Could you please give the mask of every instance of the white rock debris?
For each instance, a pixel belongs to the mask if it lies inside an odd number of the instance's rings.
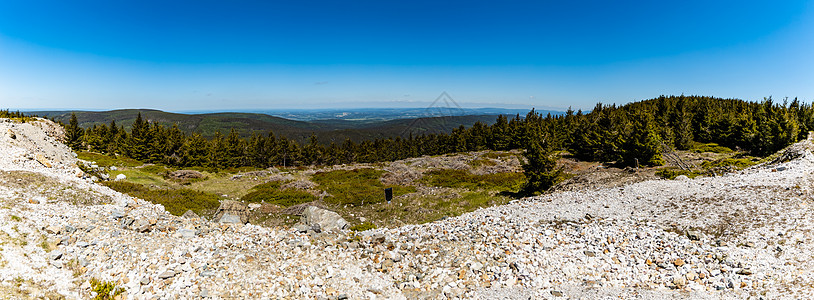
[[[43,131],[42,126],[0,119],[0,256],[0,294],[41,297],[54,292],[70,299],[92,298],[90,278],[113,282],[124,288],[123,299],[253,298],[338,299],[479,299],[620,298],[662,299],[666,298],[807,299],[814,297],[812,185],[814,164],[810,140],[795,146],[801,155],[791,161],[755,168],[724,176],[698,179],[646,181],[618,188],[564,192],[517,200],[507,205],[487,208],[432,223],[366,231],[356,238],[346,231],[317,232],[212,222],[193,216],[183,218],[170,215],[163,207],[123,195],[82,177],[70,150]],[[51,166],[37,161],[37,154],[47,159]]]

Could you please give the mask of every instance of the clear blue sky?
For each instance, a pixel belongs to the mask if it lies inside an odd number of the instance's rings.
[[[810,103],[814,96],[814,4],[809,1],[405,1],[87,1],[0,1],[0,107],[93,109],[150,108],[169,110],[213,110],[423,106],[445,90],[458,102],[471,106],[590,108],[598,101],[622,103],[655,97],[662,94],[695,94],[746,99],[797,97]]]

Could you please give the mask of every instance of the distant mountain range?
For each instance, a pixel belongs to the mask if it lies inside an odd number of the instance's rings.
[[[497,115],[503,114],[508,115],[514,115],[518,114],[525,115],[530,109],[481,108],[440,107],[436,106],[424,108],[369,108],[347,109],[302,109],[270,110],[238,111],[238,112],[266,114],[292,120],[304,121],[325,120],[349,120],[357,122],[367,122],[384,121],[398,119],[404,119],[427,118],[445,116]],[[217,113],[214,111],[189,111],[180,113],[190,113],[194,114],[209,113]]]
[[[479,121],[488,124],[494,123],[498,115],[505,114],[512,117],[518,114],[522,117],[528,112],[514,109],[470,109],[459,111],[477,113],[469,115],[456,115],[453,111],[444,116],[427,115],[420,117],[415,116],[429,113],[425,109],[405,110],[401,113],[395,109],[360,109],[343,111],[335,110],[303,110],[286,113],[302,120],[294,120],[262,113],[226,112],[191,114],[174,113],[147,109],[127,109],[107,111],[34,111],[30,113],[67,123],[72,112],[76,113],[81,127],[86,128],[94,125],[109,124],[114,119],[118,125],[129,129],[139,113],[150,122],[170,126],[177,123],[181,130],[187,133],[198,133],[205,137],[209,138],[220,132],[225,135],[233,128],[243,137],[249,136],[253,133],[266,134],[271,131],[278,136],[283,135],[300,143],[306,142],[312,133],[316,135],[319,141],[326,144],[332,142],[340,143],[348,138],[356,142],[379,138],[436,133],[448,133],[461,125],[468,127]],[[562,112],[545,111],[544,113],[561,114]]]

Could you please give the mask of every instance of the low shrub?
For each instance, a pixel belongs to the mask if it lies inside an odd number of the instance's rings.
[[[281,190],[281,182],[277,181],[273,181],[255,186],[249,193],[241,198],[243,200],[249,202],[264,202],[274,204],[285,207],[301,204],[317,200],[317,198],[313,195],[304,191],[287,189],[288,190]]]
[[[655,174],[663,178],[672,180],[679,176],[683,175],[689,178],[694,178],[702,174],[692,171],[688,171],[675,168],[665,168],[658,170]]]
[[[120,181],[108,181],[103,184],[119,192],[123,193],[155,203],[163,205],[167,211],[174,215],[180,216],[188,210],[191,210],[197,214],[204,215],[210,211],[216,209],[220,204],[216,195],[206,193],[188,189],[170,189],[152,190],[143,185]]]
[[[124,293],[125,289],[123,288],[117,287],[115,283],[108,281],[101,281],[95,278],[90,279],[90,284],[93,292],[96,292],[95,300],[108,300],[113,299],[120,294]]]

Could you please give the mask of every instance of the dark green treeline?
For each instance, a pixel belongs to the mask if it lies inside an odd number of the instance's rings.
[[[811,105],[795,100],[775,103],[771,98],[758,102],[697,96],[662,96],[621,106],[599,104],[589,113],[569,111],[562,115],[541,115],[533,110],[523,118],[500,116],[491,127],[480,122],[469,128],[460,127],[449,133],[379,139],[357,143],[347,140],[340,144],[320,145],[314,135],[306,145],[299,145],[283,136],[277,136],[272,132],[243,139],[233,130],[225,135],[218,133],[213,139],[205,139],[198,134],[186,135],[176,126],[166,127],[144,121],[139,114],[129,133],[115,123],[82,129],[72,120],[67,126],[68,144],[77,149],[119,154],[143,161],[178,166],[193,166],[219,168],[250,166],[262,168],[274,166],[323,165],[389,161],[424,155],[434,155],[467,151],[523,149],[543,158],[558,150],[567,150],[576,158],[593,161],[614,162],[620,165],[659,165],[663,163],[661,154],[666,148],[687,149],[695,142],[713,142],[732,148],[739,148],[760,156],[771,153],[805,137],[808,131],[814,129],[814,111]],[[541,166],[550,167],[550,163],[539,162]]]

